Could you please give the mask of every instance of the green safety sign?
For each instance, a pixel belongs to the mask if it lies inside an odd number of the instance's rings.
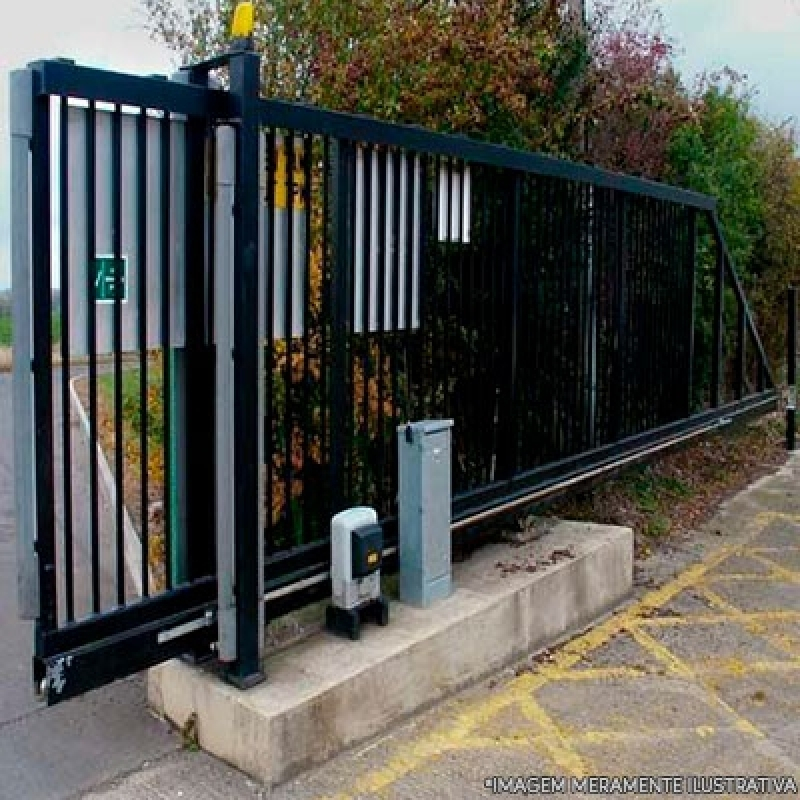
[[[127,257],[116,258],[112,256],[97,256],[93,261],[94,287],[94,298],[97,303],[112,303],[118,298],[122,303],[127,301]]]

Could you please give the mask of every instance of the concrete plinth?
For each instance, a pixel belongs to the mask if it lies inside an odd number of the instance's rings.
[[[323,632],[266,657],[267,683],[243,693],[223,683],[210,672],[175,660],[150,671],[148,679],[149,701],[154,708],[181,728],[194,713],[200,747],[269,785],[275,785],[357,743],[382,732],[415,711],[521,657],[586,626],[624,600],[633,588],[633,535],[629,528],[562,522],[543,538],[519,547],[506,544],[485,547],[454,569],[454,594],[425,611],[394,602],[389,627],[366,626],[359,642],[349,642]]]

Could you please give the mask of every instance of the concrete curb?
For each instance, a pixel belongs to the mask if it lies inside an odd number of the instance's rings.
[[[123,504],[123,516],[125,560],[128,573],[138,596],[142,596],[143,590],[141,577],[142,573],[141,540],[126,508]],[[112,506],[116,507],[116,485],[113,473],[99,441],[96,446],[100,484],[107,499]],[[85,376],[76,376],[70,380],[69,386],[71,405],[78,416],[87,444],[90,444],[90,425],[88,417],[75,388],[76,381],[86,379]],[[153,574],[148,565],[149,575],[149,586],[154,586]]]
[[[385,731],[407,716],[529,654],[581,630],[628,598],[633,588],[633,532],[627,528],[564,522],[543,538],[522,546],[491,545],[454,569],[455,594],[426,611],[394,603],[388,628],[368,627],[357,643],[322,633],[269,655],[265,664],[267,683],[243,693],[219,680],[214,674],[175,660],[149,671],[148,680],[149,704],[179,727],[194,717],[200,746],[271,787],[351,746]],[[569,552],[573,555],[560,561],[547,555]]]

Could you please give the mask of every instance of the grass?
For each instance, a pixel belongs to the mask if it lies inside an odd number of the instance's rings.
[[[630,526],[634,530],[638,555],[647,555],[655,542],[672,534],[690,531],[708,519],[720,502],[775,466],[785,461],[786,455],[783,442],[784,428],[780,415],[774,414],[717,434],[699,439],[682,448],[667,454],[648,465],[632,467],[616,477],[586,492],[565,498],[546,510],[548,514],[562,518]]]
[[[0,347],[12,347],[13,333],[12,318],[9,313],[0,314]],[[53,345],[59,343],[61,339],[61,318],[59,313],[55,311],[51,313],[51,336]]]
[[[148,557],[154,581],[152,589],[161,590],[165,582],[164,497],[164,428],[162,414],[162,373],[160,359],[154,358],[149,361],[147,377],[147,460],[145,471],[147,479],[147,506],[143,507],[141,494],[142,484],[142,462],[141,435],[144,417],[141,413],[141,371],[137,368],[125,368],[121,374],[122,416],[122,435],[124,503],[136,528],[141,530],[144,517],[148,518]],[[115,377],[113,371],[97,376],[98,420],[98,436],[110,467],[114,472],[117,442],[115,424]],[[84,407],[88,407],[89,381],[81,379],[78,385],[78,392]]]
[[[12,343],[12,320],[10,315],[0,315],[0,347],[10,347]]]
[[[141,371],[137,368],[122,370],[121,380],[123,432],[126,439],[139,438],[143,425],[141,410]],[[162,401],[162,375],[160,364],[154,362],[148,367],[147,382],[147,424],[148,450],[162,449],[164,444],[163,406]],[[113,418],[115,399],[115,377],[112,371],[97,377],[98,394],[103,405],[107,410],[113,424]]]

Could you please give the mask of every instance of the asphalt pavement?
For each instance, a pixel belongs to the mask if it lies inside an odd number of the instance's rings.
[[[800,455],[794,455],[788,465],[729,501],[705,527],[673,542],[637,566],[637,593],[631,604],[550,653],[538,654],[411,720],[400,721],[391,731],[270,792],[208,755],[183,748],[181,737],[146,710],[142,678],[125,680],[49,710],[36,702],[30,686],[31,625],[17,620],[10,398],[10,376],[0,373],[0,800],[248,800],[259,797],[287,800],[330,798],[480,798],[522,787],[542,793],[597,793],[599,786],[569,782],[572,778],[675,776],[709,789],[712,776],[735,782],[720,784],[726,797],[766,789],[787,791],[800,784]],[[654,791],[621,791],[610,785],[605,796],[643,796]]]
[[[11,411],[11,376],[4,372],[0,377],[0,800],[62,800],[79,796],[93,787],[138,769],[179,749],[182,742],[164,724],[147,711],[144,699],[144,685],[141,677],[123,681],[61,706],[47,709],[36,700],[32,689],[31,660],[33,641],[32,623],[18,620],[16,589],[16,541],[13,493],[13,421]]]

